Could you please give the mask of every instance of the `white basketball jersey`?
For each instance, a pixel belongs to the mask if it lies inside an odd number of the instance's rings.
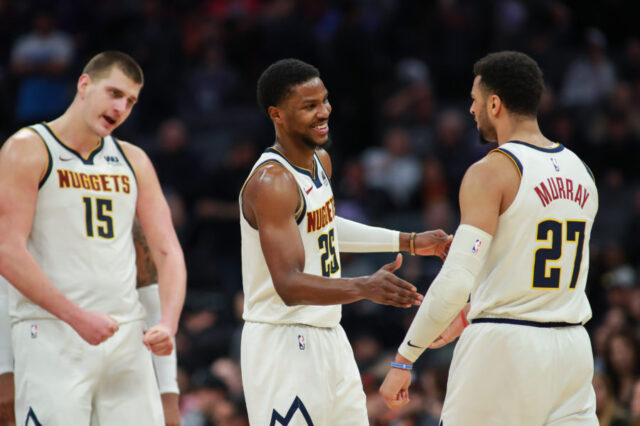
[[[334,225],[335,213],[335,204],[329,180],[318,157],[314,154],[314,166],[312,171],[292,165],[276,148],[271,147],[264,152],[254,166],[248,180],[259,167],[267,163],[277,163],[288,170],[296,179],[303,202],[303,207],[295,214],[300,236],[304,246],[305,258],[304,273],[313,275],[329,277],[340,277],[338,238]],[[304,324],[319,327],[333,327],[339,324],[341,316],[341,305],[319,306],[286,306],[275,290],[261,247],[258,230],[252,227],[241,212],[242,271],[243,275],[244,305],[243,320],[276,324]],[[240,196],[240,210],[242,213],[242,190]]]
[[[144,310],[137,297],[135,255],[132,234],[132,226],[136,210],[137,186],[135,174],[119,143],[111,136],[104,137],[98,146],[86,159],[60,141],[46,124],[37,124],[29,127],[43,140],[49,155],[48,167],[41,181],[36,203],[32,229],[27,242],[28,249],[45,273],[59,290],[83,309],[105,312],[121,323],[145,318]],[[53,318],[51,314],[33,303],[12,287],[10,298],[10,312],[13,322],[26,319]]]
[[[598,207],[598,194],[591,171],[572,151],[559,144],[546,149],[515,140],[501,145],[497,150],[511,158],[521,173],[520,187],[511,205],[499,218],[498,225],[486,260],[472,291],[469,318],[503,318],[539,322],[586,323],[591,317],[591,310],[585,292],[589,262],[589,243],[592,226]]]

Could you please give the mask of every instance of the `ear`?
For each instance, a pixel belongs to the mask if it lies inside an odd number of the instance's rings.
[[[87,74],[82,74],[79,78],[77,84],[77,91],[78,95],[82,98],[85,96],[87,88],[91,82],[91,77]]]
[[[274,106],[269,106],[268,109],[268,114],[272,121],[279,124],[282,123],[283,117],[283,111],[278,108]]]
[[[493,94],[488,97],[488,102],[487,109],[491,115],[495,117],[496,116],[500,113],[503,107],[502,101],[501,100],[497,95]]]

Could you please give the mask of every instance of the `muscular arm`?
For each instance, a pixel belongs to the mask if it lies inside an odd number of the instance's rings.
[[[158,274],[157,269],[154,263],[141,225],[139,221],[135,219],[132,231],[136,256],[137,280],[137,288],[145,287],[158,282]]]
[[[71,301],[55,287],[27,249],[27,239],[30,233],[34,216],[39,184],[48,163],[48,154],[42,142],[36,134],[29,130],[23,129],[11,137],[0,150],[0,227],[0,274],[13,284],[19,291],[33,302],[70,325],[89,343],[98,344],[113,334],[117,329],[117,324],[104,314],[86,312]]]
[[[409,306],[420,301],[413,286],[397,277],[391,272],[399,267],[399,263],[388,265],[372,276],[353,278],[330,278],[304,273],[305,259],[304,249],[294,215],[299,202],[299,194],[297,184],[294,178],[286,169],[276,164],[267,164],[259,169],[248,182],[242,193],[243,213],[249,222],[258,229],[262,250],[276,290],[286,305],[326,305],[350,303],[365,298],[369,298],[377,302],[399,306]]]
[[[126,142],[122,142],[122,146],[135,171],[138,185],[137,215],[144,231],[153,262],[157,268],[162,315],[158,325],[163,328],[172,336],[176,333],[180,315],[184,303],[186,288],[186,270],[182,250],[172,223],[169,208],[163,194],[154,169],[147,155],[140,149]],[[166,353],[170,353],[170,348],[166,348]]]

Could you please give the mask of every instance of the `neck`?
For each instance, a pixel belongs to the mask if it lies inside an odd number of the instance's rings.
[[[101,137],[92,131],[84,122],[81,118],[79,108],[74,101],[63,115],[48,123],[50,127],[56,135],[63,143],[81,154],[85,154],[92,151],[101,142]]]
[[[497,126],[498,142],[498,146],[513,140],[518,140],[542,147],[548,147],[554,144],[541,133],[541,132],[536,118],[526,118],[518,117],[516,118],[511,118],[503,123],[502,126]]]
[[[299,167],[311,170],[313,167],[313,161],[315,150],[300,141],[295,141],[290,138],[284,137],[278,132],[276,130],[276,139],[275,146],[287,159],[291,163]]]

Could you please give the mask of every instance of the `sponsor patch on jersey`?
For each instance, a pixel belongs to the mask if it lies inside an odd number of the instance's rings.
[[[304,336],[302,335],[298,335],[298,340],[299,348],[300,350],[304,350],[306,349],[306,345]]]
[[[560,168],[558,163],[555,157],[551,157],[550,159],[555,169],[557,173],[558,172],[560,171]]]
[[[477,254],[479,253],[480,248],[482,244],[482,241],[478,239],[477,238],[472,248],[472,254],[476,255]]]
[[[116,156],[105,155],[104,158],[107,163],[114,165],[121,165],[121,164],[118,157]]]
[[[30,335],[32,339],[33,339],[37,338],[38,334],[38,325],[36,324],[32,324],[30,328]]]

